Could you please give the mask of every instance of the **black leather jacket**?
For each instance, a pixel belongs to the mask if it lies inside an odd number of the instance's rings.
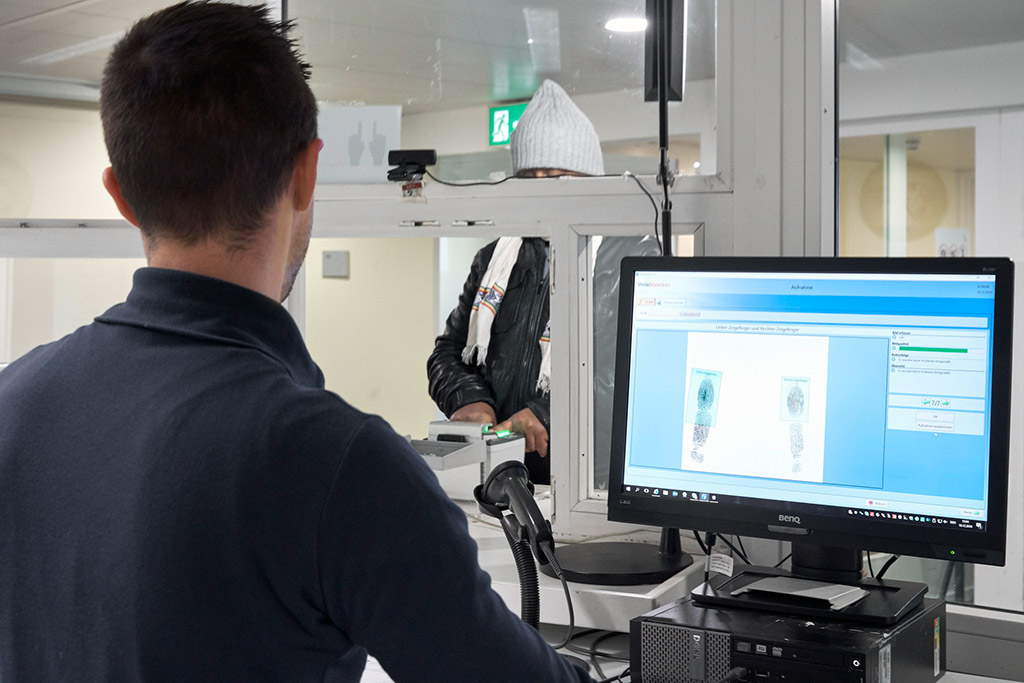
[[[529,408],[550,432],[550,400],[536,388],[541,360],[539,340],[548,321],[550,312],[549,279],[546,272],[548,242],[539,238],[524,238],[517,261],[510,275],[504,298],[492,325],[487,359],[484,366],[464,364],[460,356],[467,343],[469,318],[475,296],[496,245],[493,241],[476,254],[457,306],[448,317],[444,333],[437,337],[434,349],[427,362],[430,395],[441,410],[448,416],[464,405],[476,402],[486,402],[494,408],[499,423],[524,408]],[[536,469],[536,465],[549,472],[548,458],[527,457],[533,483],[548,483],[549,476]]]

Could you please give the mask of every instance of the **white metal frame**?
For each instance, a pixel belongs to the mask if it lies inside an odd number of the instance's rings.
[[[0,219],[0,258],[139,258],[144,256],[139,230],[123,220],[34,220]]]

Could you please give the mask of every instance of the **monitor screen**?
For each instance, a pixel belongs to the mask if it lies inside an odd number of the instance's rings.
[[[821,546],[870,550],[994,564],[1004,563],[1009,426],[1013,264],[1005,259],[940,259],[627,258],[622,263],[609,510],[611,520],[781,539]]]

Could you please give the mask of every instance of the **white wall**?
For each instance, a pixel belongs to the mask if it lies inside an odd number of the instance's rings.
[[[119,218],[116,209],[101,185],[101,172],[109,164],[103,142],[98,110],[0,102],[0,218]]]
[[[884,254],[886,249],[882,217],[884,206],[882,199],[881,174],[882,158],[877,161],[853,160],[841,160],[838,187],[839,198],[840,254],[844,256],[876,256]],[[909,217],[906,251],[907,256],[932,257],[936,255],[935,227],[955,227],[968,229],[973,237],[973,214],[970,221],[960,221],[961,201],[967,203],[960,190],[964,180],[955,168],[922,166],[914,169],[938,184],[927,188],[934,193],[926,199],[935,200],[936,208],[944,206],[945,210],[941,215],[935,214],[926,222]],[[969,206],[973,208],[972,196]]]
[[[0,218],[79,219],[119,219],[116,208],[101,185],[101,172],[109,163],[104,147],[98,111],[92,109],[0,102]],[[144,262],[140,259],[2,259],[0,286],[0,350],[0,361],[16,358],[32,348],[65,335],[122,299],[130,287],[132,272]]]
[[[458,303],[458,299],[469,273],[470,266],[477,251],[491,241],[489,238],[455,238],[443,237],[438,239],[438,269],[436,298],[437,302],[436,312],[437,318],[436,332],[440,333],[444,329],[447,318]]]
[[[6,362],[13,358],[11,347],[11,337],[12,301],[10,295],[13,279],[13,260],[0,258],[0,363]]]
[[[434,303],[435,281],[435,239],[357,238],[351,239],[313,238],[306,260],[306,339],[311,355],[324,372],[328,389],[338,394],[358,409],[385,417],[398,432],[420,438],[425,437],[428,423],[435,418],[436,410],[427,393],[426,360],[432,350],[436,324]],[[322,255],[325,250],[348,250],[350,260],[350,276],[346,278],[323,278],[322,273]]]
[[[10,334],[11,359],[16,358],[37,346],[57,339],[88,323],[111,306],[124,300],[131,287],[132,275],[136,269],[145,265],[144,259],[11,259],[13,272],[12,283]]]

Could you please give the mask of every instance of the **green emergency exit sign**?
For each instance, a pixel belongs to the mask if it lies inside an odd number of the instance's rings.
[[[515,104],[495,107],[489,109],[489,145],[505,145],[509,144],[511,134],[529,102]]]

